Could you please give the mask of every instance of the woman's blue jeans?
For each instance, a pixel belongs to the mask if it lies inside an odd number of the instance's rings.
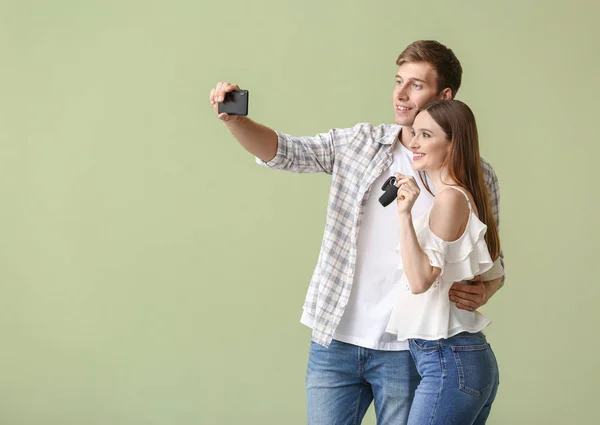
[[[494,354],[483,333],[470,333],[464,332],[450,338],[432,341],[413,339],[409,341],[411,354],[414,360],[421,379],[415,393],[408,420],[408,425],[481,425],[485,423],[490,413],[491,407],[496,395],[499,383],[498,365]]]

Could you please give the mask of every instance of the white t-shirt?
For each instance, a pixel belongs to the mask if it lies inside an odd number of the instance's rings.
[[[393,162],[389,169],[385,171],[373,183],[365,208],[357,239],[357,259],[352,290],[348,304],[333,337],[336,340],[367,348],[382,350],[405,350],[409,348],[406,341],[398,341],[395,335],[385,332],[397,296],[402,270],[398,268],[399,258],[396,249],[399,243],[399,220],[395,201],[385,208],[377,201],[383,193],[381,187],[386,180],[395,173],[414,176],[421,189],[421,193],[412,209],[412,217],[419,217],[433,206],[433,198],[423,186],[419,176],[413,169],[412,153],[396,139],[393,149]],[[313,318],[305,312],[300,320],[304,324],[312,328]],[[433,189],[431,182],[429,186]]]

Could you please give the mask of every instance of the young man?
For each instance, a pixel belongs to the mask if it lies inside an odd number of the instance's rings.
[[[332,176],[327,218],[321,251],[308,291],[301,322],[313,329],[306,381],[309,424],[359,424],[373,400],[378,425],[406,423],[414,392],[420,380],[405,342],[396,340],[385,332],[401,271],[397,269],[399,258],[395,251],[399,240],[399,222],[395,208],[385,208],[378,202],[383,182],[396,172],[415,177],[422,184],[412,167],[412,152],[408,149],[413,121],[418,110],[432,100],[453,98],[460,87],[462,68],[452,51],[437,41],[420,40],[411,44],[400,54],[393,98],[395,124],[374,126],[364,123],[345,129],[336,129],[311,137],[295,137],[272,130],[245,117],[218,115],[241,145],[256,157],[257,163],[271,168],[296,172],[325,172]],[[474,310],[485,304],[503,283],[499,280],[488,282],[477,281],[472,285],[453,285],[449,296],[460,308]],[[495,217],[498,222],[499,191],[497,179],[492,167],[482,159],[482,164]],[[221,81],[209,94],[215,110],[226,93],[239,87]],[[412,211],[412,217],[418,217],[432,205],[432,198],[424,188]],[[504,267],[501,258],[497,266]]]

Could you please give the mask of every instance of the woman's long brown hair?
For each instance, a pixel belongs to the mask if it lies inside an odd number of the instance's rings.
[[[478,211],[480,220],[487,226],[485,238],[492,259],[496,260],[500,253],[500,242],[497,224],[492,212],[487,189],[483,179],[483,175],[481,167],[478,135],[475,117],[470,108],[462,102],[457,100],[438,100],[427,105],[418,112],[427,111],[436,123],[443,129],[452,145],[449,153],[444,162],[442,167],[446,167],[451,178],[469,191],[472,195]],[[423,174],[419,174],[427,190],[433,195],[424,178]]]

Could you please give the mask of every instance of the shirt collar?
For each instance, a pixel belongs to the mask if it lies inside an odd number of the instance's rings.
[[[388,130],[385,135],[381,138],[377,139],[377,141],[381,144],[386,145],[390,145],[394,144],[394,142],[398,137],[400,133],[402,126],[395,124],[391,124]]]

